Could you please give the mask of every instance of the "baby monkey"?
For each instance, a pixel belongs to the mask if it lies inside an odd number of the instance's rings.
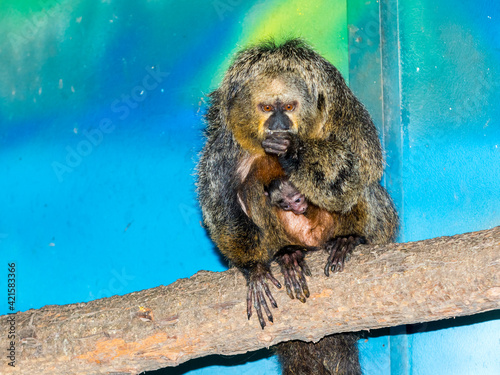
[[[336,228],[339,219],[336,215],[309,204],[304,195],[296,188],[294,184],[284,177],[273,179],[265,189],[265,195],[269,197],[271,205],[275,206],[284,211],[290,211],[297,215],[304,215],[301,221],[297,222],[300,228],[296,228],[296,239],[301,245],[292,245],[284,248],[288,251],[295,248],[307,251],[315,251],[320,249],[324,249],[330,254],[325,268],[325,273],[328,277],[330,269],[335,272],[343,270],[345,262],[356,245],[367,242],[363,237],[347,236],[343,236],[336,238],[333,233]],[[284,271],[285,279],[287,285],[287,272]],[[305,279],[301,276],[303,285],[306,285]],[[301,267],[306,267],[304,262]],[[317,246],[322,243],[323,245]]]
[[[270,199],[271,204],[280,208],[286,211],[291,211],[297,215],[301,215],[305,214],[308,207],[308,203],[304,195],[298,191],[298,190],[288,179],[282,178],[276,178],[265,188],[265,193]]]

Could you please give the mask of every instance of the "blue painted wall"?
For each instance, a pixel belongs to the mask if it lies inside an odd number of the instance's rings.
[[[400,241],[412,241],[494,227],[500,223],[500,90],[498,82],[500,70],[500,5],[485,1],[474,2],[384,0],[380,2],[348,1],[350,86],[367,106],[381,133],[386,153],[386,174],[384,180],[397,205],[401,220]],[[388,337],[383,331],[361,344],[364,370],[368,374],[500,374],[500,315],[497,311],[472,317],[391,329]]]
[[[390,110],[400,115],[400,125],[396,128],[398,139],[389,146],[388,174],[397,177],[393,180],[400,191],[399,208],[403,224],[402,241],[410,241],[489,228],[500,224],[500,52],[500,3],[485,1],[470,2],[464,1],[406,1],[398,1],[399,47],[399,90],[392,86],[393,92],[399,91],[399,103]],[[395,337],[396,345],[405,344],[397,350],[396,365],[411,374],[500,374],[500,316],[498,312],[456,321],[420,325],[408,329],[417,333]]]
[[[500,224],[500,90],[498,86],[500,63],[500,6],[485,0],[473,3],[462,1],[381,1],[382,17],[377,2],[346,1],[266,1],[160,2],[48,0],[0,3],[0,81],[0,225],[0,263],[17,262],[17,307],[20,311],[45,305],[79,302],[167,284],[203,269],[218,271],[227,269],[200,225],[201,215],[195,199],[193,169],[201,147],[205,95],[217,86],[233,52],[244,44],[269,36],[303,35],[341,70],[372,113],[387,151],[387,171],[384,181],[395,200],[402,218],[401,242],[494,227]],[[450,323],[432,324],[381,331],[360,342],[363,366],[367,374],[500,374],[498,313]],[[162,373],[239,373],[278,374],[278,365],[266,350],[228,359],[215,357],[193,361]],[[0,276],[0,289],[7,278]],[[0,313],[8,312],[4,304]]]

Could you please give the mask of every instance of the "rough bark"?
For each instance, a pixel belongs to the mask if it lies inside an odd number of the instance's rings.
[[[82,374],[121,373],[133,374],[179,364],[191,359],[212,354],[230,355],[252,351],[292,339],[315,341],[331,333],[363,330],[463,316],[500,308],[500,226],[489,230],[416,242],[378,246],[359,246],[343,272],[326,277],[322,272],[326,257],[325,253],[311,253],[307,260],[313,274],[308,280],[311,296],[305,304],[289,299],[284,290],[271,289],[280,307],[272,311],[276,322],[262,330],[255,316],[246,320],[246,288],[244,278],[235,270],[218,273],[201,271],[189,279],[181,279],[170,285],[90,302],[60,306],[48,306],[15,314],[17,336],[15,341],[16,367],[8,366],[6,356],[2,355],[0,373],[45,374]],[[7,315],[0,317],[0,349],[9,348]],[[274,274],[280,278],[279,269],[274,269]]]

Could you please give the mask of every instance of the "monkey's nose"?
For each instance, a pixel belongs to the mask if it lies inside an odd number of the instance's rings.
[[[279,112],[275,112],[268,120],[269,121],[268,128],[268,129],[272,131],[287,131],[291,129],[292,127],[292,123],[288,116],[283,113],[282,111],[277,111]]]

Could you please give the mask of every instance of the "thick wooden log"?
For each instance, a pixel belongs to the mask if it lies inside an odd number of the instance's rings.
[[[179,364],[194,358],[215,354],[229,355],[252,351],[292,339],[316,341],[326,335],[338,332],[355,331],[436,320],[473,314],[500,308],[500,226],[489,230],[410,243],[358,247],[343,272],[326,277],[322,270],[327,256],[321,252],[309,254],[307,261],[313,274],[308,280],[311,295],[306,304],[289,299],[284,290],[272,290],[280,308],[273,310],[274,323],[261,330],[256,316],[246,319],[246,287],[244,278],[236,269],[220,273],[201,271],[189,279],[181,279],[170,285],[94,301],[61,306],[54,305],[0,317],[0,348],[12,347],[6,333],[15,317],[15,367],[10,367],[4,351],[0,364],[1,374],[90,374],[113,373],[133,374]],[[280,278],[279,269],[273,268],[274,275]]]

